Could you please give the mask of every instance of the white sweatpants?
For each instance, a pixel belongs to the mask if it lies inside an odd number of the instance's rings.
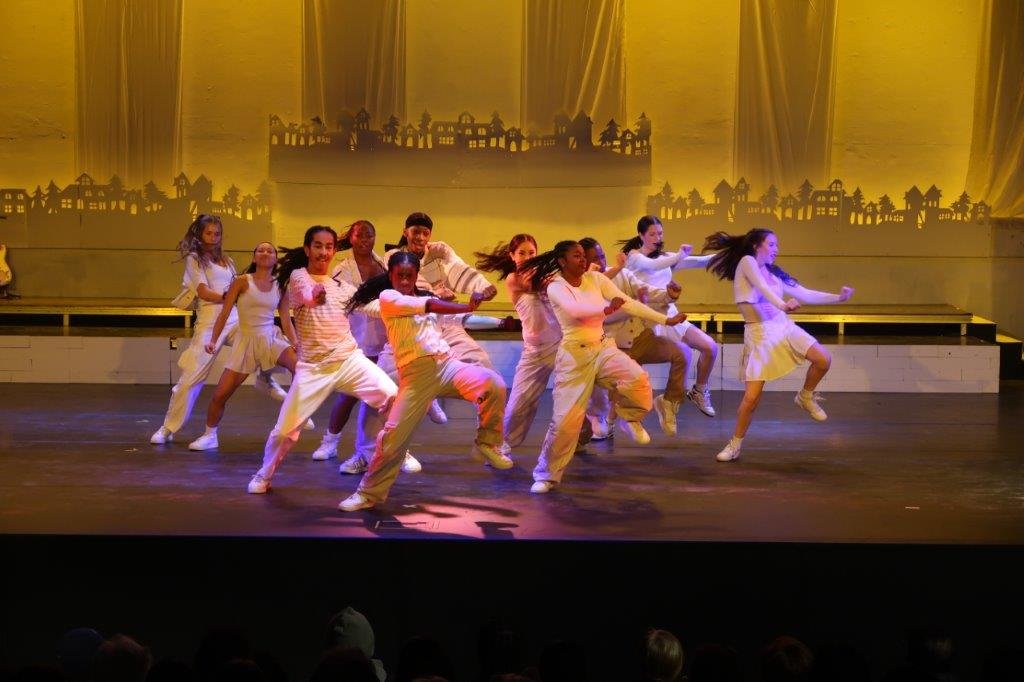
[[[476,405],[479,423],[475,442],[497,446],[502,442],[502,413],[505,405],[506,387],[501,377],[494,370],[460,361],[447,355],[419,357],[401,368],[398,394],[381,431],[377,434],[375,450],[367,471],[360,482],[358,491],[374,502],[384,502],[397,476],[413,431],[426,413],[431,401],[438,396],[459,397]]]
[[[533,475],[535,480],[559,482],[573,456],[590,397],[595,384],[609,389],[619,417],[628,421],[640,421],[653,406],[653,397],[648,375],[637,363],[616,347],[613,339],[607,338],[599,342],[584,344],[563,341],[556,358],[553,397],[554,405],[552,418]]]
[[[315,364],[299,361],[288,393],[282,405],[277,422],[266,441],[263,463],[257,474],[269,481],[276,469],[294,445],[304,424],[328,397],[333,392],[345,393],[353,396],[377,409],[385,408],[397,393],[397,387],[384,371],[366,357],[360,350],[356,350],[345,359]]]
[[[524,345],[522,353],[516,368],[512,387],[505,410],[504,419],[505,442],[512,447],[517,447],[523,442],[534,420],[541,396],[546,389],[550,377],[554,369],[560,341],[540,346]]]
[[[188,419],[216,359],[217,354],[224,345],[231,345],[238,332],[237,314],[233,311],[228,319],[212,354],[206,352],[205,345],[210,341],[214,324],[221,309],[221,305],[204,305],[199,309],[190,345],[179,358],[178,365],[182,372],[181,376],[171,391],[171,396],[163,424],[164,428],[173,433],[177,432]]]

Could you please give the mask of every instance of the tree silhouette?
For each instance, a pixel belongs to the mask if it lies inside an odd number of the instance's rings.
[[[967,192],[965,190],[953,204],[952,202],[951,206],[958,220],[966,220],[970,212],[971,204],[971,200]]]
[[[273,197],[272,194],[273,190],[271,185],[267,180],[263,180],[259,185],[255,193],[255,197],[262,206],[269,210],[272,206]]]
[[[695,214],[707,204],[697,189],[693,188],[687,197],[687,202],[691,213]]]
[[[225,212],[234,215],[238,215],[239,210],[240,190],[236,185],[232,184],[222,198]]]
[[[156,212],[162,209],[168,196],[154,184],[152,180],[144,185],[143,194],[146,210],[152,212]]]
[[[37,187],[33,193],[32,197],[31,206],[36,209],[41,208],[45,206],[45,197],[43,192],[41,186],[37,185]]]
[[[497,110],[492,113],[491,121],[489,125],[489,135],[496,140],[502,137],[505,132],[504,124]]]
[[[652,132],[652,127],[650,119],[642,112],[636,123],[637,132],[636,133],[637,138],[642,144],[646,144],[650,139]]]
[[[854,191],[847,200],[851,217],[851,222],[861,223],[864,211],[864,199],[863,194],[860,188],[856,187]]]
[[[620,127],[614,119],[611,119],[600,134],[599,139],[600,146],[605,147],[614,147],[619,138],[619,131]]]
[[[889,221],[894,213],[896,208],[890,197],[886,194],[884,194],[879,198],[878,207],[879,215],[882,216],[882,221]]]
[[[397,137],[398,131],[400,127],[400,120],[393,113],[382,128],[384,135],[384,141],[389,142],[394,142]]]
[[[779,192],[773,183],[760,198],[760,204],[770,212],[774,214],[779,204]]]
[[[60,201],[61,199],[61,194],[60,190],[52,178],[46,190],[46,201],[47,213],[54,213],[61,209]]]

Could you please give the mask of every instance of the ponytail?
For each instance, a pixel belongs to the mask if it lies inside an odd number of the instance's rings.
[[[622,246],[622,252],[628,255],[631,251],[639,249],[643,246],[643,241],[639,235],[644,235],[651,225],[662,225],[660,218],[654,215],[644,215],[638,220],[637,227],[637,236],[627,240],[622,240],[615,243]],[[656,258],[664,253],[662,249],[663,242],[658,244],[652,253],[647,255],[651,258]]]
[[[518,273],[529,276],[531,288],[538,291],[542,289],[546,281],[555,274],[561,271],[561,267],[558,262],[568,251],[573,246],[578,245],[578,241],[566,240],[557,243],[552,249],[526,261],[517,269]]]
[[[707,236],[701,253],[712,251],[717,252],[705,267],[720,279],[734,280],[736,270],[741,259],[746,255],[754,256],[756,249],[774,231],[764,228],[754,228],[743,235],[731,235],[722,231]],[[775,264],[769,264],[766,269],[788,285],[794,286],[799,283],[794,277]]]
[[[347,315],[377,299],[383,291],[393,288],[390,279],[391,270],[401,264],[412,264],[418,273],[420,269],[420,260],[418,256],[410,252],[400,251],[389,257],[386,272],[372,277],[361,284],[351,298],[346,302],[344,310]],[[415,292],[417,296],[432,296],[432,292],[416,288]]]
[[[373,224],[367,220],[357,220],[348,226],[344,234],[338,239],[336,247],[337,251],[344,251],[352,248],[351,238],[356,228],[368,229],[376,232]],[[386,245],[389,250],[391,245]]]

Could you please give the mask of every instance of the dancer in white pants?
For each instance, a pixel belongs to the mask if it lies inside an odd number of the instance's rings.
[[[673,272],[682,269],[705,268],[710,260],[710,256],[691,256],[692,246],[683,244],[677,252],[663,253],[663,227],[658,216],[648,215],[640,218],[637,227],[637,236],[622,243],[622,251],[627,254],[626,265],[642,282],[665,289],[672,280]],[[673,327],[660,327],[655,329],[655,333],[683,343],[699,352],[694,386],[686,393],[686,397],[703,413],[710,417],[715,416],[709,385],[709,380],[718,352],[718,344],[707,334],[688,321]],[[670,315],[676,313],[675,305],[671,303],[663,310]]]
[[[655,398],[653,406],[663,432],[671,436],[677,433],[677,414],[679,406],[685,395],[685,379],[692,356],[690,348],[680,341],[656,335],[653,324],[627,314],[621,309],[604,319],[605,335],[613,339],[617,347],[641,365],[663,363],[669,363],[670,369],[664,392]],[[601,244],[591,237],[581,239],[589,267],[603,273],[626,295],[657,310],[664,310],[678,299],[681,289],[675,282],[669,282],[667,289],[644,284],[629,270],[621,265],[608,269],[605,255]],[[595,386],[586,416],[592,424],[603,425],[609,423],[610,403],[607,390]]]
[[[479,422],[473,453],[497,469],[509,469],[513,462],[499,452],[502,435],[502,419],[506,390],[503,380],[494,370],[454,359],[439,329],[439,315],[473,312],[483,297],[479,294],[472,295],[468,304],[443,301],[418,288],[419,260],[413,253],[399,252],[388,258],[388,274],[363,283],[349,306],[359,307],[379,298],[379,306],[398,369],[400,390],[383,428],[377,436],[376,450],[357,491],[339,504],[339,510],[348,511],[370,508],[385,500],[397,476],[402,456],[415,427],[425,414],[431,400],[442,394],[460,397],[476,405]]]
[[[516,268],[537,255],[537,243],[533,236],[522,233],[514,236],[509,243],[499,245],[491,253],[477,252],[477,268],[482,271],[500,272],[522,325],[523,349],[515,371],[512,387],[505,409],[504,420],[505,441],[502,445],[502,452],[507,455],[523,442],[535,418],[541,396],[546,389],[555,365],[555,359],[562,335],[560,327],[544,291],[531,288],[529,273],[518,273]]]
[[[374,250],[376,233],[373,224],[367,220],[357,220],[338,241],[338,250],[352,250],[352,257],[344,260],[332,271],[332,277],[347,282],[357,289],[365,281],[386,271],[385,262]],[[320,445],[311,455],[314,460],[326,460],[337,456],[337,449],[342,431],[358,401],[351,395],[339,394],[333,406],[328,424],[324,431]],[[352,333],[366,357],[376,363],[387,342],[386,331],[379,317],[368,316],[360,311],[354,311],[349,317]],[[341,465],[339,469],[342,473],[358,474],[365,470],[365,461],[358,456],[361,442],[369,443],[361,449],[372,448],[377,430],[366,434],[366,429],[380,423],[368,414],[365,403],[360,403],[356,454]],[[407,474],[421,471],[421,465],[410,453],[406,453],[402,468]]]
[[[577,241],[562,241],[551,250],[525,262],[519,270],[531,273],[531,284],[537,288],[550,279],[547,289],[548,297],[561,327],[563,336],[556,358],[552,417],[533,476],[535,481],[530,492],[547,493],[560,483],[564,470],[572,459],[589,399],[595,383],[614,390],[612,398],[617,407],[620,427],[638,443],[645,444],[651,440],[640,421],[652,407],[652,394],[648,376],[638,364],[615,346],[614,340],[604,337],[603,320],[621,307],[631,314],[658,324],[677,324],[686,318],[681,313],[669,317],[627,297],[604,274],[589,271],[584,250]]]
[[[356,291],[348,282],[332,278],[328,273],[337,243],[337,234],[327,226],[312,226],[305,234],[303,246],[286,253],[279,271],[279,282],[287,281],[287,292],[294,315],[299,344],[295,374],[277,421],[266,442],[263,463],[248,485],[248,493],[266,493],[276,469],[297,440],[302,425],[333,392],[349,393],[378,410],[387,407],[396,394],[397,387],[378,366],[366,358],[352,335],[348,318],[344,313],[345,303]]]
[[[745,392],[738,409],[737,421],[733,437],[716,457],[719,462],[738,460],[742,443],[751,422],[766,382],[786,375],[806,360],[810,362],[803,387],[794,398],[796,405],[807,411],[815,421],[828,419],[813,392],[830,367],[831,356],[811,335],[793,323],[786,313],[795,310],[803,303],[816,305],[842,303],[849,299],[855,290],[844,285],[839,293],[827,293],[806,289],[775,263],[779,248],[776,233],[764,228],[754,228],[744,235],[731,235],[721,232],[708,236],[703,251],[715,251],[708,269],[722,279],[733,280],[734,298],[744,319],[744,348],[740,364],[740,377],[745,383]]]
[[[235,266],[231,258],[223,254],[221,246],[223,229],[220,217],[201,213],[190,225],[178,248],[185,263],[182,290],[198,301],[198,310],[189,347],[179,358],[178,365],[182,373],[172,390],[167,412],[160,428],[151,435],[150,442],[154,444],[164,444],[172,441],[174,435],[188,419],[221,347],[232,344],[237,328],[237,315],[232,309],[225,320],[222,334],[208,351],[212,329],[221,311],[225,296],[235,277]],[[282,401],[285,393],[266,371],[257,375],[257,389]]]

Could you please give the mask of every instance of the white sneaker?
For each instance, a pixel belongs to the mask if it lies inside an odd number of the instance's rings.
[[[701,412],[710,417],[714,417],[716,412],[712,404],[710,388],[700,391],[695,384],[686,394],[686,398],[692,402]]]
[[[367,462],[357,454],[354,454],[339,465],[339,474],[347,474],[349,475],[360,474],[366,471],[367,467]]]
[[[514,465],[513,461],[508,456],[501,453],[498,446],[480,443],[476,443],[472,451],[473,458],[479,461],[483,461],[488,465],[499,470],[506,470],[512,468]]]
[[[338,508],[340,511],[351,512],[374,507],[375,503],[367,498],[361,493],[357,491],[339,503]]]
[[[188,445],[188,449],[194,451],[203,451],[216,449],[219,447],[218,436],[216,432],[205,433],[193,441]]]
[[[444,410],[439,401],[440,400],[434,399],[431,403],[428,409],[428,416],[433,423],[440,424],[447,424],[448,418]]]
[[[247,492],[251,494],[265,494],[270,488],[270,481],[264,478],[257,473],[257,474],[253,476],[248,485]]]
[[[814,420],[821,422],[827,420],[827,415],[817,402],[821,399],[817,394],[811,393],[805,398],[801,392],[798,392],[794,398],[794,403],[799,407],[807,411]]]
[[[617,421],[618,426],[638,444],[643,445],[650,443],[650,436],[643,426],[639,421],[629,421],[619,418]]]
[[[282,401],[286,398],[287,393],[273,377],[271,373],[267,372],[258,372],[254,379],[254,386],[256,390],[278,401]]]
[[[727,444],[716,456],[716,460],[720,462],[728,462],[736,460],[740,457],[740,446],[735,444],[731,439]]]
[[[401,468],[401,472],[412,474],[418,473],[422,471],[422,464],[413,456],[411,452],[406,451],[404,459]]]
[[[610,428],[605,418],[599,416],[587,415],[587,419],[591,425],[592,433],[590,440],[595,441],[602,441],[613,437],[613,433]]]
[[[530,492],[534,494],[545,494],[550,492],[557,486],[557,482],[544,480],[542,481],[535,481],[530,488]]]
[[[303,424],[303,429],[308,431],[315,430],[315,422],[310,418]]]
[[[659,395],[654,400],[654,410],[657,416],[661,428],[664,433],[670,436],[675,436],[677,433],[677,424],[676,422],[679,403],[668,400],[663,395]]]
[[[316,450],[312,453],[311,458],[317,461],[325,461],[332,458],[337,457],[337,447],[340,440],[341,434],[332,434],[328,427],[324,433],[320,444]]]
[[[164,427],[162,425],[157,431],[153,433],[150,439],[150,444],[165,444],[173,441],[173,433]]]

